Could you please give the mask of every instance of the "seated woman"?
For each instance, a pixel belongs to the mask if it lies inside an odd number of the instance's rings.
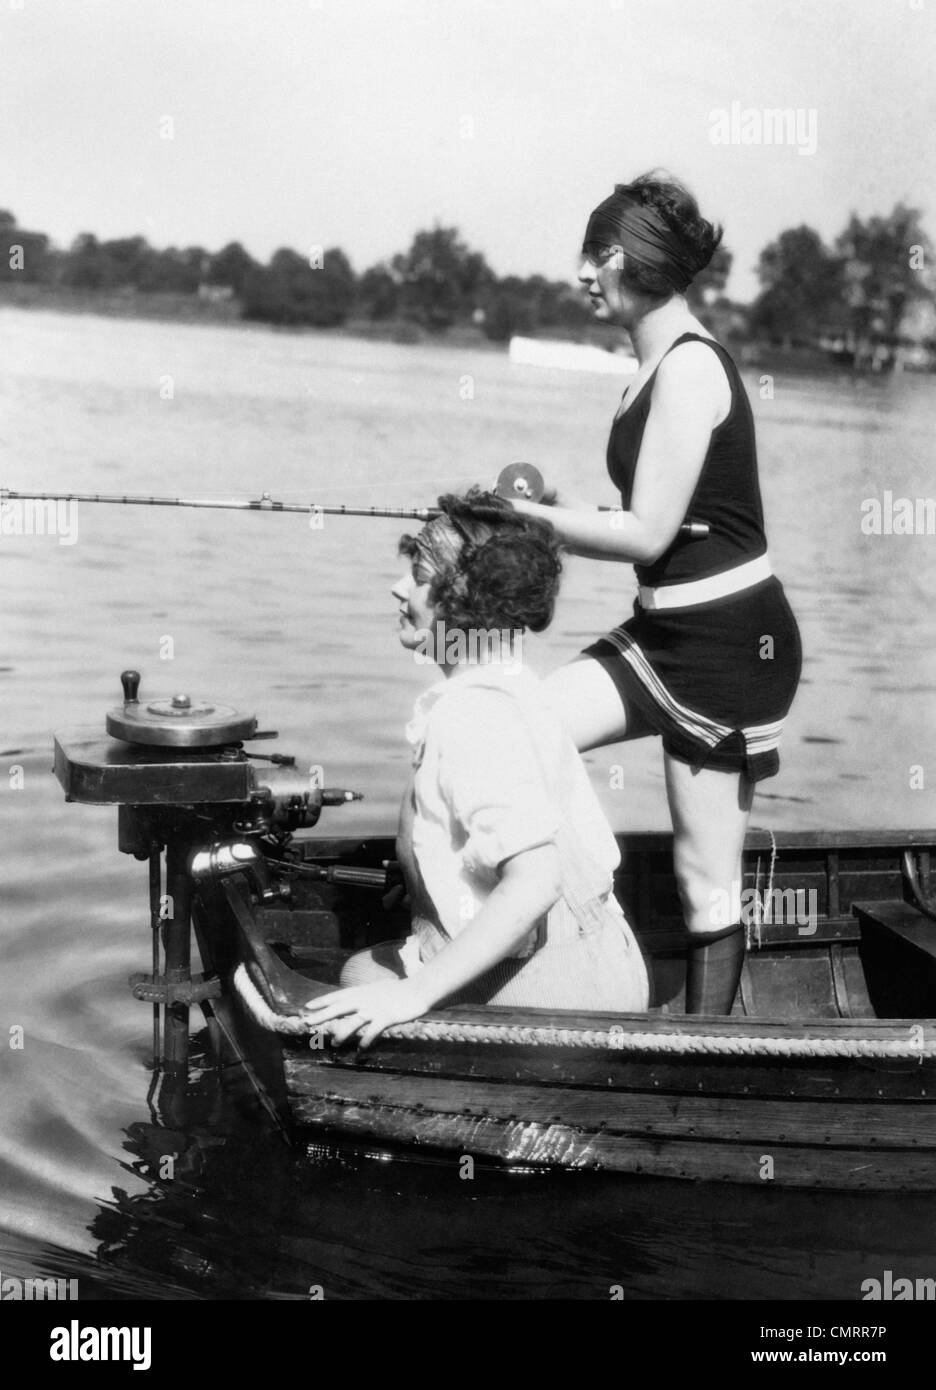
[[[415,770],[402,804],[397,848],[413,907],[412,934],[402,942],[384,943],[350,958],[341,977],[343,988],[316,999],[306,1006],[306,1019],[340,1043],[355,1034],[365,1048],[388,1026],[414,1019],[443,1002],[623,1012],[647,1009],[648,983],[643,958],[612,891],[612,874],[620,859],[616,843],[576,750],[545,697],[543,686],[522,662],[522,633],[543,630],[551,619],[560,576],[559,547],[546,523],[521,515],[502,500],[474,489],[465,497],[440,497],[441,515],[400,543],[412,569],[392,590],[400,605],[400,642],[418,659],[437,662],[444,676],[418,699],[407,733]]]

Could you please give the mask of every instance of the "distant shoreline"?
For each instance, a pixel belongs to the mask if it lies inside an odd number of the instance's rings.
[[[408,345],[424,343],[461,348],[468,346],[504,353],[508,344],[490,341],[477,325],[457,323],[442,334],[432,334],[409,322],[398,320],[377,321],[348,319],[342,326],[323,328],[307,325],[283,327],[262,321],[242,318],[240,301],[235,298],[217,301],[186,293],[108,290],[104,291],[78,290],[27,283],[19,286],[0,281],[0,309],[5,308],[94,315],[107,318],[134,319],[190,325],[235,326],[296,336],[345,337],[392,342]]]
[[[107,318],[134,319],[187,325],[236,326],[270,333],[364,340],[459,349],[469,348],[506,354],[508,343],[489,340],[477,324],[456,324],[441,334],[433,334],[408,321],[352,319],[337,327],[322,328],[309,325],[284,327],[242,317],[238,299],[212,300],[185,293],[169,292],[75,290],[29,283],[18,285],[0,281],[0,308],[95,315]],[[750,370],[780,370],[791,375],[838,375],[849,379],[860,376],[816,348],[782,348],[771,344],[738,342],[722,337],[742,368]],[[542,337],[592,342],[610,350],[625,337],[617,334],[614,342],[605,330],[586,335],[571,335],[551,330]]]
[[[134,292],[129,294],[120,290],[100,291],[51,287],[33,283],[15,284],[3,281],[0,285],[0,307],[5,307],[76,313],[91,313],[106,317],[139,318],[169,322],[214,323],[241,322],[239,301],[214,302],[200,299],[193,294],[168,292]]]

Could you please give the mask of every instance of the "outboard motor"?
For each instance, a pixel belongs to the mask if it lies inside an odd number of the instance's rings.
[[[221,995],[220,979],[191,973],[192,899],[199,883],[240,872],[260,901],[289,897],[289,883],[277,870],[291,868],[289,845],[294,830],[315,825],[324,806],[336,806],[361,798],[359,793],[322,787],[317,764],[304,774],[294,756],[245,749],[244,743],[277,738],[276,732],[257,732],[257,718],[223,703],[178,693],[141,702],[139,672],[122,672],[123,702],[106,714],[106,738],[95,728],[73,729],[56,734],[54,771],[70,802],[117,805],[119,849],[149,863],[149,901],[153,942],[152,973],[131,976],[133,997],[154,1004],[154,1066],[179,1079],[188,1076],[189,1009]],[[305,870],[322,876],[361,875],[367,870]],[[164,969],[160,970],[160,937],[164,947]],[[160,1054],[160,1007],[164,1011]]]

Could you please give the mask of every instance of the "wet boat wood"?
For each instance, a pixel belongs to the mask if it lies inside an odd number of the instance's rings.
[[[936,1190],[936,929],[930,911],[930,861],[936,833],[922,832],[751,834],[746,847],[745,887],[763,897],[768,885],[791,910],[783,919],[756,925],[739,998],[731,1018],[694,1018],[681,1013],[685,962],[668,835],[621,835],[622,865],[616,888],[644,948],[653,984],[653,1008],[644,1016],[457,1007],[441,1010],[378,1041],[371,1051],[334,1050],[260,1028],[234,991],[215,1004],[229,1037],[250,1057],[258,1083],[295,1139],[333,1135],[392,1146],[404,1145],[523,1164],[603,1169],[644,1175],[810,1188]],[[406,915],[386,913],[372,894],[342,886],[302,883],[290,908],[258,906],[242,882],[231,879],[203,893],[197,924],[204,951],[228,981],[239,966],[274,1014],[283,988],[309,996],[333,986],[348,950],[406,934]],[[393,857],[393,842],[309,839],[301,851],[309,863],[379,864]],[[803,894],[812,914],[802,921],[795,894]]]

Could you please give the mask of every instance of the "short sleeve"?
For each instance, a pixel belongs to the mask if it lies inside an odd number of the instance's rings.
[[[466,838],[462,853],[467,868],[494,870],[504,861],[528,849],[555,842],[560,827],[560,810],[547,785],[534,741],[516,698],[497,688],[474,687],[437,706],[430,736],[437,741],[440,793]]]

